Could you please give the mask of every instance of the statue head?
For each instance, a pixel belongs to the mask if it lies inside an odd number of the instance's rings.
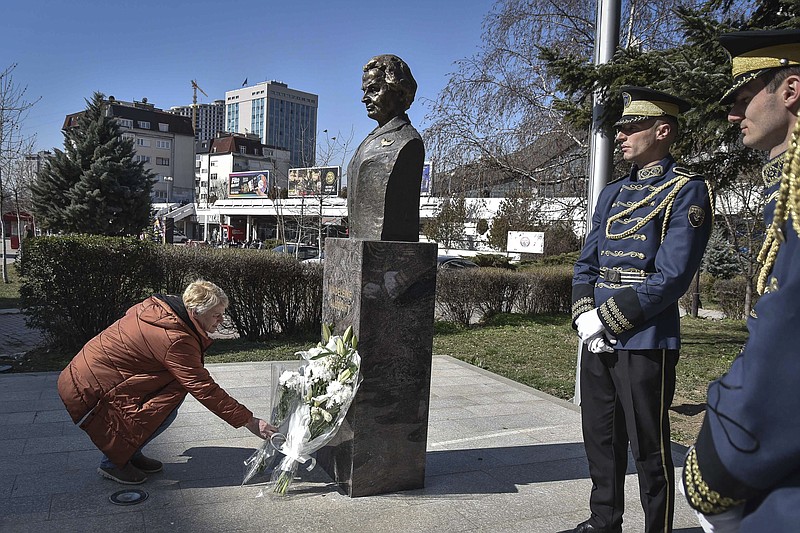
[[[409,66],[401,59],[394,55],[386,54],[374,57],[363,67],[362,88],[364,96],[361,101],[366,104],[368,116],[383,125],[393,118],[405,112],[411,105],[415,96],[417,84],[412,75]]]

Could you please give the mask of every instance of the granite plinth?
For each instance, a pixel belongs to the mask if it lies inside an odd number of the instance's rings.
[[[362,382],[339,433],[329,445],[318,452],[317,461],[351,497],[365,496],[421,488],[424,484],[429,405],[436,276],[436,244],[348,239],[327,239],[323,288],[323,321],[334,325],[333,331],[340,334],[351,324],[359,340],[358,349],[362,359]]]

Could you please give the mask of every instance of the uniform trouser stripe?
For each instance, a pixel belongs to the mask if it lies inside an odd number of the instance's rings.
[[[620,523],[624,506],[622,490],[629,442],[639,475],[640,494],[645,514],[647,532],[671,531],[672,518],[674,509],[674,470],[669,444],[668,409],[674,394],[677,350],[618,350],[611,354],[596,355],[584,351],[581,361],[582,422],[585,446],[593,484],[590,505],[595,527],[615,527]]]

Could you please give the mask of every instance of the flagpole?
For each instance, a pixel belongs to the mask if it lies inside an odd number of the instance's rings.
[[[593,113],[590,143],[589,181],[588,186],[586,217],[586,236],[590,233],[594,208],[599,194],[609,180],[612,169],[613,144],[614,140],[602,126],[601,120],[605,111],[601,96],[601,87],[596,86],[593,95]],[[619,42],[620,12],[621,0],[598,0],[596,15],[596,30],[594,56],[594,64],[598,65],[610,62]],[[575,404],[580,405],[580,375],[582,344],[580,341],[578,347],[574,400]]]

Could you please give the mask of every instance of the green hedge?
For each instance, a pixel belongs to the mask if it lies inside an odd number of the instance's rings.
[[[156,272],[154,259],[155,246],[147,242],[129,238],[113,238],[97,236],[70,236],[66,237],[38,237],[29,239],[17,265],[21,277],[20,300],[28,325],[41,330],[48,341],[70,348],[78,348],[122,315],[129,306],[150,294]]]
[[[512,271],[496,268],[452,270],[438,271],[436,297],[439,314],[444,320],[467,326],[473,322],[485,320],[498,313],[548,314],[568,312],[571,302],[572,269],[563,267],[544,267],[540,268],[530,268],[524,271]]]
[[[317,265],[305,265],[285,256],[262,250],[230,249],[160,245],[134,239],[93,236],[67,236],[32,238],[19,262],[21,279],[20,300],[29,325],[41,329],[48,341],[76,349],[123,315],[128,307],[155,293],[181,294],[190,281],[201,278],[217,283],[231,299],[228,314],[240,337],[252,340],[264,340],[303,331],[318,331],[321,323],[322,269]]]
[[[320,265],[300,263],[290,257],[263,250],[174,246],[156,244],[135,239],[94,236],[66,236],[31,238],[19,261],[21,280],[20,299],[29,324],[43,331],[47,340],[75,350],[123,315],[128,307],[155,293],[181,294],[186,285],[195,279],[202,278],[218,284],[231,299],[227,314],[240,337],[250,340],[266,340],[297,333],[320,331],[322,303],[322,269]],[[563,267],[540,267],[517,271],[500,268],[443,270],[438,273],[437,300],[439,315],[446,320],[465,325],[502,313],[548,314],[568,311],[571,297],[571,269]]]

